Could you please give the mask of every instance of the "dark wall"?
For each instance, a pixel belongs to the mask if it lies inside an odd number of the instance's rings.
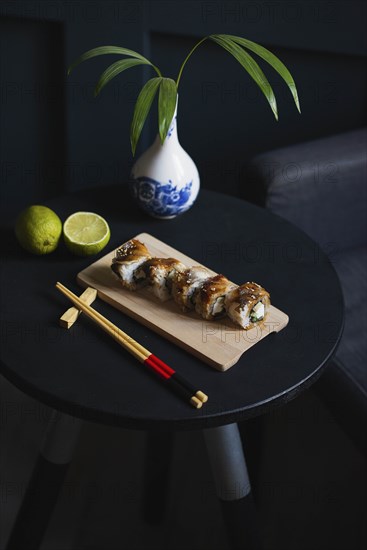
[[[64,63],[64,27],[62,23],[51,21],[45,23],[37,20],[0,17],[1,51],[1,200],[6,197],[12,201],[19,200],[19,194],[30,200],[35,191],[41,196],[52,194],[63,188],[65,180],[66,148],[66,110],[64,80],[59,64]]]
[[[147,2],[119,1],[61,2],[29,1],[0,2],[1,62],[1,204],[19,207],[60,192],[92,186],[126,182],[133,161],[129,141],[129,128],[135,100],[143,81],[153,75],[150,68],[137,67],[118,77],[105,88],[97,99],[93,99],[93,88],[102,70],[116,58],[110,55],[81,64],[67,79],[66,68],[81,53],[97,45],[116,44],[140,51],[158,65],[166,76],[176,77],[180,64],[189,50],[201,36],[216,32],[241,35],[258,42],[269,48],[285,62],[295,78],[300,96],[302,116],[298,115],[289,91],[275,72],[264,63],[260,63],[274,88],[279,106],[279,122],[275,121],[265,99],[247,74],[228,54],[213,43],[205,43],[194,54],[185,68],[179,90],[179,135],[181,143],[198,164],[203,186],[244,197],[254,195],[246,186],[245,176],[246,162],[255,154],[277,147],[366,125],[365,32],[366,9],[364,1],[255,1]],[[150,143],[156,133],[156,119],[153,113],[143,134],[138,154]]]

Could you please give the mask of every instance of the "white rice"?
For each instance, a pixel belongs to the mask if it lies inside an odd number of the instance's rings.
[[[140,259],[135,261],[121,263],[119,262],[115,262],[114,265],[120,279],[121,284],[125,287],[131,289],[136,289],[137,285],[137,282],[134,277],[135,272],[147,261],[144,257]]]
[[[247,305],[240,307],[240,304],[237,302],[232,302],[227,308],[227,314],[232,321],[239,325],[243,328],[248,328],[251,322],[250,320],[249,309]]]
[[[153,277],[148,288],[156,297],[162,301],[166,301],[171,298],[171,294],[169,289],[166,283],[166,269],[156,269]]]

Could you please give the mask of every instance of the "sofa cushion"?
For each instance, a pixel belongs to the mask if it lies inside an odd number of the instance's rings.
[[[287,219],[302,229],[322,247],[335,267],[341,283],[345,304],[345,325],[343,335],[335,356],[324,373],[314,387],[358,446],[367,453],[367,443],[365,426],[367,422],[367,224],[367,157],[366,153],[367,129],[354,131],[275,150],[256,156],[251,163],[251,172],[254,176],[254,181],[264,189],[266,207]]]
[[[343,335],[335,357],[336,362],[340,365],[356,387],[363,393],[367,402],[367,248],[355,248],[334,256],[333,262],[341,283],[345,305],[345,322]]]
[[[358,130],[277,149],[257,156],[251,162],[251,170],[257,184],[265,188],[267,207],[296,224],[318,242],[327,253],[329,249],[364,246],[366,242],[367,226],[367,156],[366,152],[367,140],[367,129]]]
[[[367,323],[367,249],[363,247],[349,250],[333,256],[332,261],[340,279],[345,303],[345,321],[343,335],[336,354],[319,380],[314,386],[314,389],[324,401],[340,424],[349,435],[360,450],[367,456],[367,433],[366,429],[367,421],[367,341],[366,337]]]

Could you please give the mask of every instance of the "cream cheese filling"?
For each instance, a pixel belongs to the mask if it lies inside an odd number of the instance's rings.
[[[265,307],[263,303],[262,302],[258,302],[254,307],[251,312],[250,315],[251,320],[254,322],[261,320],[264,316],[265,312]]]

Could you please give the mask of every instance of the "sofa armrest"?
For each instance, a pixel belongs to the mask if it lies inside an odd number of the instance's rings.
[[[367,232],[367,208],[366,204],[367,188],[367,156],[366,152],[367,138],[367,128],[278,149],[256,156],[251,163],[251,171],[256,174],[256,178],[265,189],[267,207],[300,227],[327,250],[331,247],[333,250],[365,245]]]

